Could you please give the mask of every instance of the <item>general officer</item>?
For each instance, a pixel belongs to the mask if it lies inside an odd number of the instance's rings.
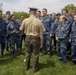
[[[22,22],[22,24],[20,28],[20,30],[24,30],[24,32],[26,35],[25,43],[26,55],[26,70],[29,70],[30,68],[30,61],[31,53],[33,52],[34,59],[34,63],[33,68],[34,72],[37,72],[39,67],[39,55],[40,47],[44,46],[43,45],[43,34],[44,30],[45,30],[43,25],[41,21],[40,20],[36,18],[36,14],[37,10],[36,8],[30,8],[30,12],[29,10],[30,14],[30,17],[26,19]]]

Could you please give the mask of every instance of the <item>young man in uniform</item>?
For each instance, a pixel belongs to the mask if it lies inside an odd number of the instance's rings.
[[[3,18],[2,17],[3,12],[0,10],[0,46],[1,56],[5,55],[3,54],[4,52],[5,46],[5,42],[6,30],[6,24]]]

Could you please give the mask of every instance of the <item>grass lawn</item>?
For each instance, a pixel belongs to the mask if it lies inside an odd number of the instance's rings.
[[[2,62],[0,64],[0,75],[76,75],[76,66],[75,65],[73,66],[69,65],[71,64],[71,59],[69,58],[67,63],[65,64],[64,64],[60,61],[58,59],[55,51],[53,51],[53,56],[51,57],[47,56],[49,55],[42,56],[41,55],[39,60],[40,62],[39,67],[40,65],[40,70],[36,73],[33,72],[32,68],[28,71],[25,71],[25,64],[23,60],[24,60],[25,56],[21,58],[16,57],[16,56],[12,59],[11,60],[8,54],[7,54],[2,58],[0,58],[1,61],[2,59]],[[33,62],[31,59],[31,66],[32,66]],[[24,48],[23,50],[23,54],[25,52]]]

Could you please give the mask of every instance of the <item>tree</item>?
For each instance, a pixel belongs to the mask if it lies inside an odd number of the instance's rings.
[[[16,16],[17,20],[21,20],[20,19],[22,15],[26,17],[24,18],[28,18],[29,16],[29,14],[25,12],[15,12],[14,10],[13,14]],[[6,16],[6,14],[4,14],[3,17],[4,19]]]
[[[15,18],[20,19],[21,15],[24,15],[26,19],[27,18],[29,17],[29,14],[25,12],[13,12],[13,14],[17,17]]]
[[[73,4],[68,4],[68,5],[64,7],[61,11],[64,9],[67,9],[69,11],[69,15],[71,15],[72,11],[75,10],[76,10],[76,6]]]

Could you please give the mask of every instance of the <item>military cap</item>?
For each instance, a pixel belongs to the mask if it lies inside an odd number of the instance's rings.
[[[9,11],[7,11],[6,14],[11,14],[11,12]]]
[[[30,11],[37,11],[38,9],[37,8],[33,8],[29,7]]]

